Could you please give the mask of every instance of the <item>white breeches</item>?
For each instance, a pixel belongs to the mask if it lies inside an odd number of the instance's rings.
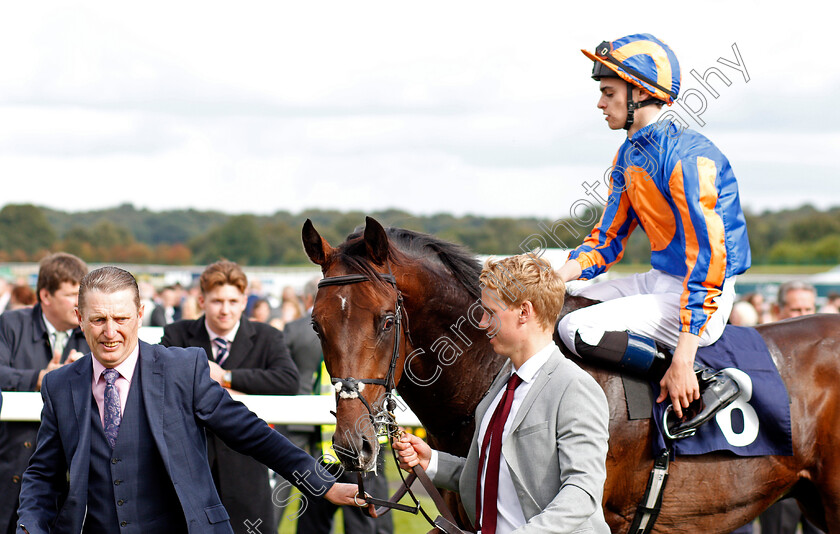
[[[580,331],[581,336],[588,344],[597,345],[605,331],[629,331],[652,339],[673,349],[677,343],[681,327],[679,318],[681,297],[683,290],[683,278],[653,269],[647,272],[628,277],[590,285],[573,294],[604,302],[580,309],[565,316],[558,325],[559,336],[570,350],[576,353],[574,346],[575,333]],[[735,276],[726,279],[722,289],[722,294],[715,298],[717,309],[712,315],[700,337],[700,346],[708,346],[720,337],[729,318],[735,299]]]

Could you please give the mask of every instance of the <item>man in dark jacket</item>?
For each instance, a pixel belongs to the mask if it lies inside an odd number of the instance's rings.
[[[204,316],[196,320],[182,320],[166,326],[161,345],[177,347],[202,347],[209,356],[210,377],[223,386],[247,394],[281,394],[292,395],[298,392],[298,373],[286,347],[282,332],[266,324],[242,320],[246,300],[247,278],[237,263],[221,261],[207,267],[200,278],[201,295],[198,302],[204,310]],[[235,532],[248,533],[247,520],[252,526],[258,518],[265,524],[272,524],[274,515],[268,471],[264,465],[249,457],[236,452],[215,436],[208,435],[208,456],[214,480],[222,501],[231,518],[231,524]]]
[[[64,253],[55,253],[41,260],[36,290],[38,302],[34,307],[6,312],[0,315],[0,389],[10,391],[39,391],[45,374],[64,365],[89,350],[75,314],[80,282],[88,270],[86,264],[75,256]],[[1,422],[0,427],[0,532],[14,532],[21,478],[34,450],[39,424],[31,422]]]

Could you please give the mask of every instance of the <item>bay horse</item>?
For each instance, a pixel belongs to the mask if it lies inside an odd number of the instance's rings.
[[[321,267],[325,278],[363,274],[363,283],[324,285],[317,293],[312,319],[321,341],[326,367],[331,377],[385,380],[396,342],[394,380],[401,398],[410,406],[425,427],[431,447],[465,457],[473,435],[475,408],[506,360],[492,351],[487,331],[477,326],[481,315],[478,261],[466,249],[435,237],[397,228],[385,229],[369,216],[363,232],[356,232],[335,249],[321,237],[308,219],[302,228],[303,245],[310,259]],[[840,378],[840,315],[817,315],[758,327],[789,391],[794,456],[740,457],[727,453],[677,457],[671,464],[668,482],[654,532],[728,533],[753,519],[777,499],[788,494],[796,498],[809,520],[831,534],[840,534]],[[578,357],[571,358],[594,377],[604,390],[610,406],[609,447],[603,508],[612,532],[627,532],[644,493],[653,462],[652,445],[654,434],[650,420],[629,420],[621,377],[616,373],[585,364]],[[360,398],[337,398],[337,425],[334,441],[340,460],[348,470],[370,470],[375,463],[378,449],[373,426],[357,424],[369,420],[370,410]],[[369,383],[358,395],[376,407],[383,402],[384,386]],[[592,302],[567,294],[562,315]],[[461,509],[462,527],[470,526]],[[395,319],[400,305],[402,322]],[[567,357],[571,353],[559,342]]]

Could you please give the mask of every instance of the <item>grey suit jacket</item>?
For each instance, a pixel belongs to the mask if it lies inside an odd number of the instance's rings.
[[[321,348],[320,341],[311,324],[311,313],[307,313],[305,316],[286,324],[283,332],[286,344],[289,350],[290,354],[298,369],[300,378],[300,383],[297,395],[312,395],[316,376],[323,358]]]
[[[521,534],[554,533],[587,533],[609,534],[610,530],[604,519],[602,507],[603,488],[606,476],[605,464],[608,447],[609,410],[604,392],[591,376],[563,356],[556,348],[536,376],[535,380],[513,420],[510,432],[501,445],[527,524],[516,531]],[[476,409],[476,431],[466,460],[440,451],[433,481],[437,486],[460,492],[465,509],[471,518],[475,518],[475,498],[479,455],[478,434],[480,424],[496,394],[504,387],[511,373],[511,362],[507,363],[498,375],[487,394]]]

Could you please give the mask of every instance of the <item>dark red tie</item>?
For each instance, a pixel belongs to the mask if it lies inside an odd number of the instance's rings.
[[[476,519],[480,524],[476,527],[483,534],[495,534],[497,521],[497,503],[500,463],[501,457],[502,434],[514,399],[514,391],[523,380],[515,373],[510,378],[504,393],[492,416],[485,433],[480,454],[476,493]],[[485,487],[482,506],[481,470],[487,459],[484,479]],[[481,516],[482,510],[486,511],[483,522]]]

